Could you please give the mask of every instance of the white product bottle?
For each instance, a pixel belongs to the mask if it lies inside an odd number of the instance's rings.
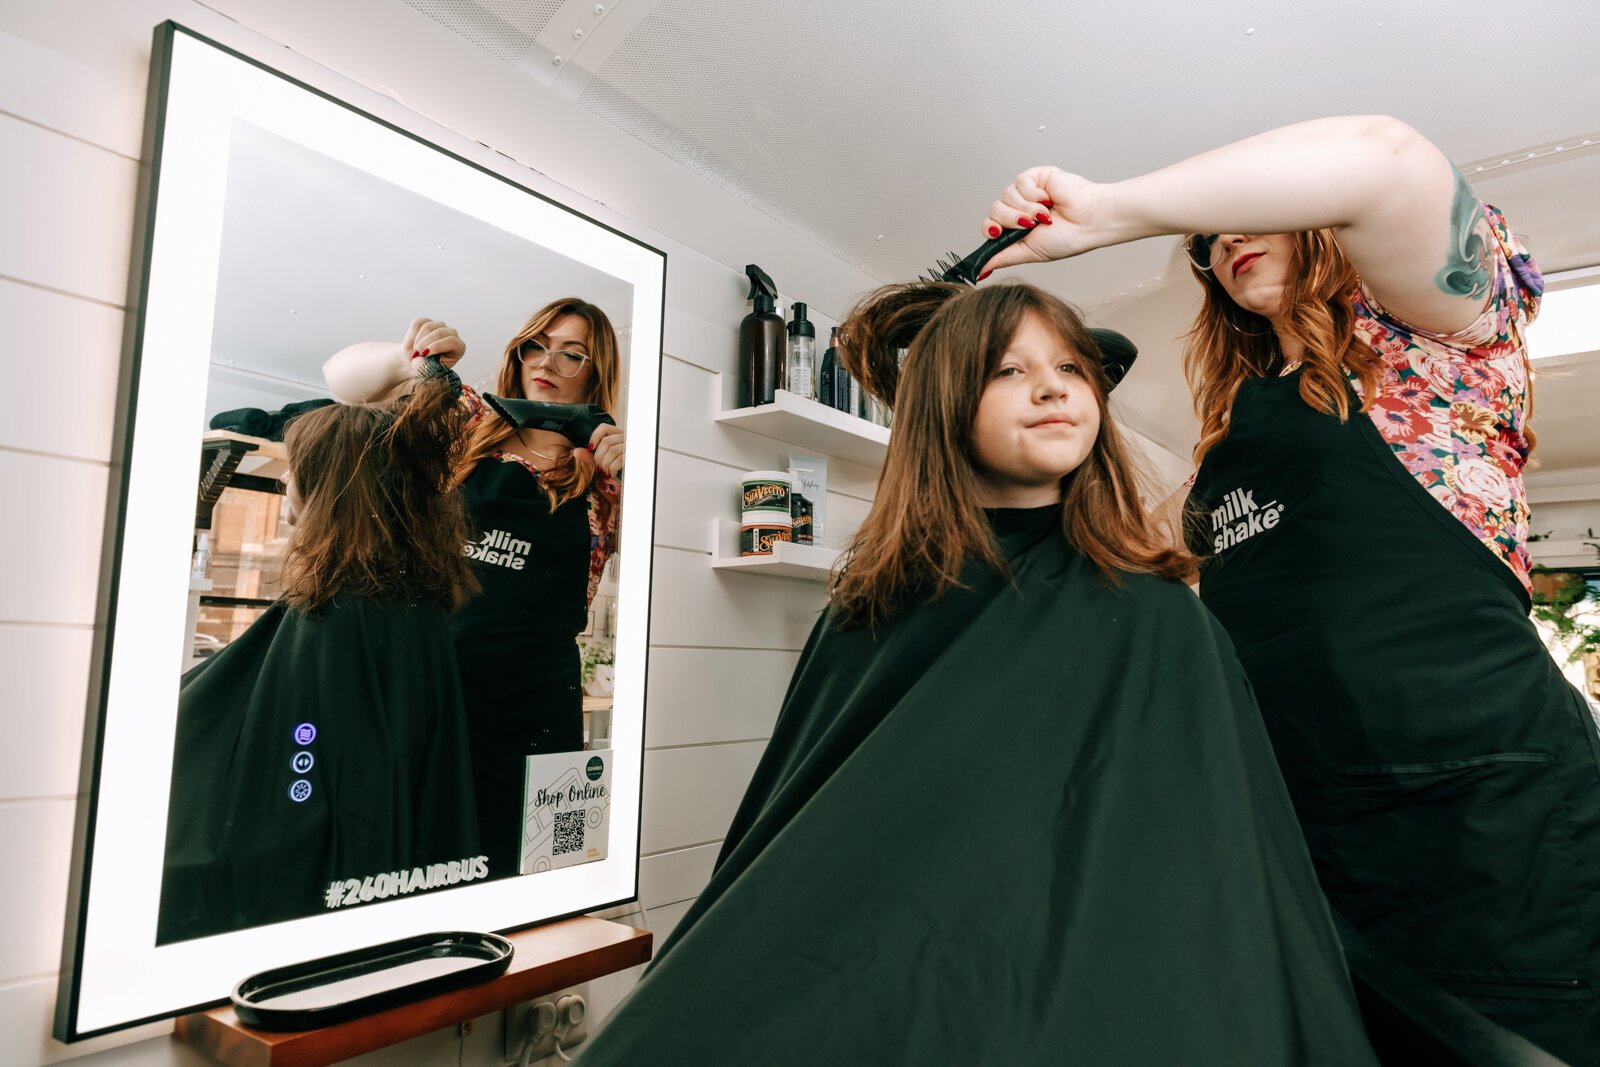
[[[193,556],[191,570],[191,579],[202,581],[207,579],[210,557],[210,537],[208,532],[201,531],[197,536],[196,549]]]

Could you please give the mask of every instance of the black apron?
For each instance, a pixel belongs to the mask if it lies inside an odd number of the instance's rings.
[[[1574,1063],[1600,1063],[1600,747],[1582,697],[1567,684],[1528,618],[1529,598],[1509,568],[1407,472],[1356,401],[1348,422],[1316,411],[1301,401],[1297,374],[1245,381],[1234,404],[1228,436],[1206,455],[1189,500],[1191,546],[1206,556],[1199,593],[1233,639],[1256,693],[1329,903],[1378,947],[1442,985],[1485,1014]]]
[[[482,587],[451,618],[469,735],[478,815],[491,879],[517,874],[521,851],[527,755],[581,750],[584,746],[580,653],[575,639],[586,626],[591,540],[587,496],[571,500],[552,511],[538,480],[522,464],[491,458],[478,464],[461,487],[473,528],[473,542],[464,547]]]

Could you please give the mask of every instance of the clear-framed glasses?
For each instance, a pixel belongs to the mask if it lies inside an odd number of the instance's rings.
[[[523,343],[517,350],[517,359],[522,366],[531,368],[543,363],[561,377],[572,378],[579,374],[585,362],[592,358],[588,354],[576,351],[559,349],[552,350],[536,340],[530,340]]]
[[[1186,254],[1192,263],[1201,271],[1211,270],[1213,257],[1220,234],[1191,234],[1184,239],[1183,246]]]

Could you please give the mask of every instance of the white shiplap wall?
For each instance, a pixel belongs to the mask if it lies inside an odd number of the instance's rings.
[[[77,0],[67,3],[0,0],[0,275],[0,322],[11,362],[10,387],[0,391],[0,478],[9,505],[0,528],[0,794],[0,853],[10,868],[0,883],[0,1067],[63,1060],[131,1067],[200,1064],[201,1056],[166,1039],[167,1023],[66,1048],[50,1038],[93,629],[151,29],[169,17],[482,163],[507,168],[521,181],[664,249],[669,255],[642,838],[641,895],[651,927],[664,937],[704,884],[728,820],[765,743],[799,649],[822,602],[822,586],[711,570],[711,519],[732,514],[736,475],[779,463],[787,445],[712,421],[730,396],[737,322],[745,312],[743,263],[761,262],[793,296],[811,304],[820,332],[874,280],[635,141],[392,0]],[[445,1031],[355,1061],[370,1065],[496,1063],[499,1023],[491,1017],[467,1039]],[[866,468],[837,462],[829,470],[829,542],[839,544],[865,517],[876,477]],[[590,984],[591,1023],[599,1022],[637,977],[630,973]]]
[[[518,179],[668,251],[669,264],[645,791],[641,893],[651,927],[664,935],[704,884],[726,825],[760,753],[800,646],[822,601],[821,585],[715,573],[709,567],[711,518],[732,513],[735,475],[775,465],[786,445],[712,422],[734,364],[736,324],[745,311],[742,263],[759,261],[817,309],[820,326],[872,280],[509,69],[488,69],[461,44],[416,20],[385,26],[395,4],[207,4],[173,0],[91,0],[44,4],[4,1],[0,6],[0,302],[13,380],[0,394],[0,477],[9,503],[0,530],[0,731],[0,851],[10,871],[0,882],[0,1064],[10,1067],[89,1055],[85,1064],[198,1064],[203,1058],[164,1037],[170,1023],[67,1047],[49,1039],[66,895],[100,558],[151,29],[168,18],[269,61],[464,154],[514,167],[471,143],[477,139],[538,169],[514,172]],[[446,1031],[360,1060],[371,1064],[492,1063],[500,1027],[489,1018],[466,1040]],[[828,504],[835,537],[847,535],[866,513],[872,472],[841,466]],[[433,100],[411,60],[425,44],[434,70],[451,70],[450,99]],[[590,987],[596,1022],[637,977],[630,974]],[[371,81],[386,61],[381,81],[436,123],[331,72]],[[551,181],[549,173],[607,203],[627,202],[628,216]],[[339,27],[359,17],[369,32],[355,45]]]

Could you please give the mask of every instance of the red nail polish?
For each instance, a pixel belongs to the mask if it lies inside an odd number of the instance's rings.
[[[1029,217],[1019,217],[1018,222],[1019,226],[1026,228],[1034,228],[1038,223],[1033,219]]]
[[[428,357],[430,350],[428,349],[424,349],[421,353],[422,357]]]
[[[1039,222],[1045,225],[1053,225],[1053,217],[1047,212],[1040,212],[1037,216]]]
[[[994,225],[990,225],[987,231],[989,238],[998,238],[1001,233],[1001,227]]]
[[[420,358],[420,353],[414,349],[411,354],[412,359]]]
[[[981,281],[989,277],[994,271],[986,269],[978,275],[978,280]]]
[[[1049,208],[1053,207],[1053,202],[1048,200],[1040,200],[1041,205],[1048,209]]]

